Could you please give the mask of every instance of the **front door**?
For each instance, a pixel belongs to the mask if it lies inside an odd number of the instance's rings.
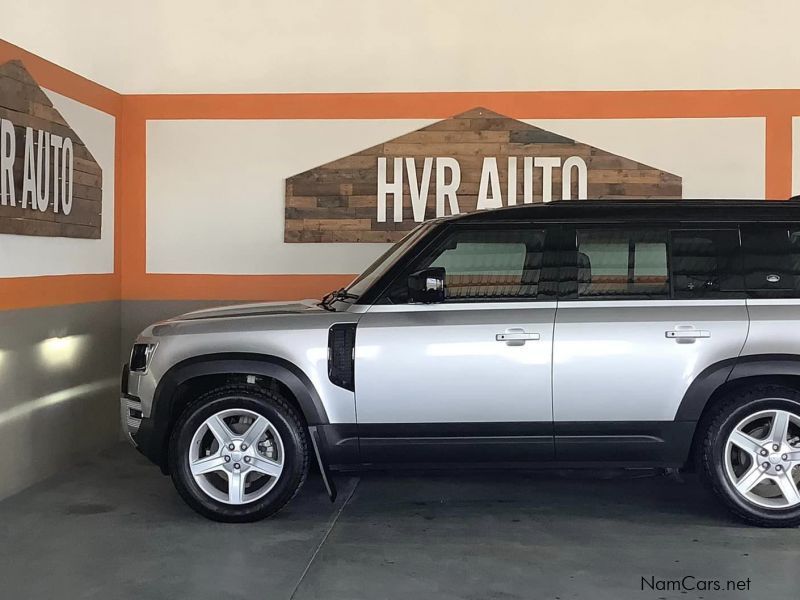
[[[694,424],[680,420],[679,407],[688,387],[709,365],[739,356],[747,335],[748,319],[738,265],[738,229],[682,229],[651,227],[616,229],[605,227],[578,227],[577,234],[577,289],[559,302],[555,330],[553,375],[556,458],[565,461],[621,461],[627,463],[679,462],[687,456]]]
[[[555,278],[549,278],[545,260],[545,229],[460,227],[453,224],[413,263],[359,321],[356,338],[355,365],[356,404],[362,460],[369,462],[534,461],[553,457],[551,378],[551,358],[555,312]],[[406,283],[408,274],[430,266],[446,268],[446,300],[439,304],[409,304]]]

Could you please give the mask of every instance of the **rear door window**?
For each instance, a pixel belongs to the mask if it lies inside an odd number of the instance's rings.
[[[600,225],[574,229],[573,259],[568,257],[561,270],[560,297],[584,299],[640,299],[644,300],[722,298],[744,298],[744,289],[738,228],[717,229],[709,228],[684,229],[665,226],[647,227],[606,228]]]
[[[748,224],[741,227],[743,272],[745,284],[749,297],[762,298],[800,297],[800,226],[779,226],[759,224]]]
[[[740,298],[744,296],[740,254],[739,233],[738,229],[698,229],[696,230],[672,230],[671,238],[672,297],[678,299],[711,298]]]

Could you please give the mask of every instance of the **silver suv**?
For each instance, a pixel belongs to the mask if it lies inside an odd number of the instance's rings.
[[[436,220],[419,225],[350,284],[318,301],[242,305],[194,312],[149,326],[136,341],[122,381],[122,421],[134,445],[172,478],[181,496],[199,513],[219,521],[251,521],[274,514],[299,491],[312,461],[318,464],[332,498],[336,494],[331,470],[392,466],[461,465],[658,468],[697,468],[721,501],[739,517],[762,526],[797,526],[800,519],[800,202],[688,201],[579,201],[511,207]]]

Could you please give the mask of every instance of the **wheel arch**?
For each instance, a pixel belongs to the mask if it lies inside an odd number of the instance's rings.
[[[709,420],[717,406],[731,395],[745,389],[767,384],[786,386],[800,391],[800,355],[782,354],[759,354],[724,360],[710,366],[698,375],[687,390],[676,414],[675,421],[691,421],[696,423],[693,435],[689,460],[695,456],[698,442],[703,436]]]
[[[147,441],[140,450],[166,473],[168,469],[168,440],[177,418],[186,406],[203,391],[235,381],[240,378],[246,383],[249,376],[254,376],[258,385],[278,388],[300,413],[307,425],[324,425],[329,423],[325,408],[315,387],[308,377],[299,367],[281,357],[250,353],[218,353],[197,356],[177,363],[164,374],[157,385],[148,422]]]

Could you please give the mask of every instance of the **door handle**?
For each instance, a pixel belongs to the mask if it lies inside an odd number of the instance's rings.
[[[528,341],[540,340],[540,334],[536,333],[521,331],[510,330],[506,332],[496,334],[496,340],[499,341],[505,342],[510,345],[521,345]]]
[[[681,330],[669,330],[664,333],[667,338],[688,339],[705,338],[710,338],[711,336],[710,332],[705,330],[683,329]]]

